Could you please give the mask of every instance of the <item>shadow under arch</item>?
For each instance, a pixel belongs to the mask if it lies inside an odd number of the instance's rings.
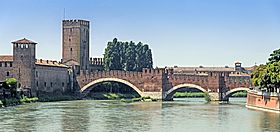
[[[240,88],[235,88],[227,92],[226,91],[225,98],[227,98],[233,94],[240,91],[248,91],[251,89],[244,87],[238,87]]]
[[[164,98],[164,100],[171,100],[173,99],[173,95],[177,92],[176,91],[182,88],[194,88],[199,90],[205,93],[208,93],[207,90],[198,85],[192,84],[180,84],[178,85],[177,85],[173,87],[165,93]]]
[[[81,88],[80,92],[83,96],[87,95],[90,90],[91,92],[92,87],[93,89],[92,85],[93,86],[100,83],[105,82],[117,82],[125,84],[136,91],[142,98],[143,96],[143,95],[141,91],[136,86],[129,82],[125,80],[117,78],[102,78],[95,80],[89,83]]]

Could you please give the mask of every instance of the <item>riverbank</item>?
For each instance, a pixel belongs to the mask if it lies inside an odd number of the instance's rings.
[[[42,102],[48,102],[65,101],[79,100],[83,99],[79,96],[69,95],[61,95],[57,96],[51,95],[43,95],[42,97],[42,95],[39,97],[26,97],[26,96],[14,98],[8,98],[0,100],[0,107],[6,107],[19,105],[27,103]]]
[[[205,97],[205,93],[201,92],[176,92],[173,97],[176,98],[201,98]],[[233,96],[230,97],[245,97],[247,96],[247,92],[243,91],[245,92],[242,91],[241,92],[237,92],[231,95]]]
[[[25,96],[21,98],[9,98],[0,100],[0,107],[6,107],[19,105],[27,103],[37,102],[39,99],[37,97],[31,98],[29,98]]]
[[[47,96],[47,95],[45,96],[41,96],[38,98],[38,102],[49,102],[64,101],[79,100],[83,99],[79,96],[69,95],[52,96]]]
[[[94,92],[96,93],[91,93],[84,98],[88,99],[101,100],[114,100],[129,99],[141,97],[139,95],[131,94],[114,93],[102,92]]]
[[[85,99],[102,100],[118,100],[122,102],[129,103],[134,102],[138,102],[143,101],[141,102],[146,102],[159,101],[156,99],[154,99],[150,97],[140,97],[139,95],[135,94],[131,94],[113,93],[99,92],[95,92],[97,93],[90,93]]]
[[[253,90],[248,92],[246,107],[252,109],[254,109],[264,111],[278,113],[280,113],[280,105],[279,101],[280,101],[279,97],[279,93],[268,93],[257,91],[253,91]]]

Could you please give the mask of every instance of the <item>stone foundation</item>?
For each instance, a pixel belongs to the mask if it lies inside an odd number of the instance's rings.
[[[150,97],[154,99],[162,100],[162,92],[142,92],[142,96],[147,97],[149,96]]]
[[[246,107],[248,108],[260,110],[272,112],[275,112],[280,113],[280,107],[279,100],[280,98],[279,93],[265,93],[254,91],[249,91],[247,94],[247,102]]]

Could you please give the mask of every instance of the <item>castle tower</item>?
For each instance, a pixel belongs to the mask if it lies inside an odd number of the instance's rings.
[[[78,62],[80,65],[80,69],[83,70],[88,70],[89,64],[89,21],[81,20],[63,20],[62,27],[62,62],[65,63],[72,61]]]
[[[34,87],[35,89],[35,81],[34,83],[35,77],[35,71],[36,51],[36,43],[24,38],[24,39],[19,40],[14,42],[12,42],[13,46],[13,64],[14,66],[13,73],[18,81],[18,85],[22,88],[31,90],[32,94],[36,91],[33,90]]]

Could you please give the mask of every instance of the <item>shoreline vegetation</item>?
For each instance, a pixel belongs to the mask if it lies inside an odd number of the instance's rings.
[[[201,98],[206,97],[205,93],[201,92],[176,92],[173,97],[176,98]],[[239,91],[241,92],[237,92],[231,95],[231,97],[245,97],[247,96],[247,92],[245,91]]]
[[[133,102],[137,102],[141,101],[144,102],[159,101],[156,99],[154,99],[150,97],[140,97],[139,95],[133,94],[129,94],[115,93],[99,92],[96,93],[92,93],[84,99],[102,100],[119,100],[119,101],[128,103]]]
[[[82,98],[77,96],[71,95],[48,96],[42,96],[38,98],[37,97],[29,98],[25,96],[24,96],[20,98],[12,98],[1,100],[0,101],[0,107],[3,107],[14,106],[27,103],[40,102],[47,102],[64,101],[79,100],[84,99],[103,100],[116,100],[127,103],[138,102],[146,102],[159,101],[156,99],[154,99],[150,97],[140,97],[139,95],[131,94],[111,93],[101,92],[97,92],[99,93],[92,93],[88,96],[86,98]],[[202,92],[177,92],[174,94],[174,98],[205,98],[206,101],[210,101],[209,95],[206,94]],[[244,91],[240,91],[242,92],[237,92],[232,95],[231,97],[246,97],[248,92]]]

